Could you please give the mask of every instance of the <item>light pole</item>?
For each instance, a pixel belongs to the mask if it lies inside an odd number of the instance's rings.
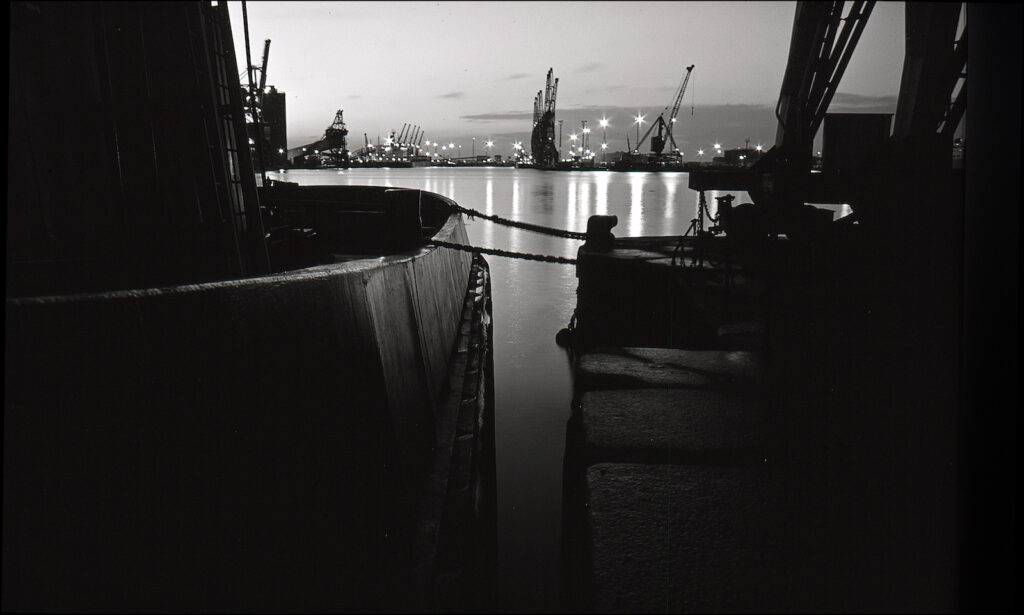
[[[698,149],[698,154],[700,158],[700,162],[702,163],[702,159],[704,151],[703,149]]]
[[[472,156],[475,160],[475,143],[476,137],[472,137]]]
[[[609,125],[609,120],[603,116],[599,123],[602,128],[603,132],[602,145],[602,162],[605,162],[606,158],[607,140],[607,128]]]
[[[587,125],[587,119],[582,121],[583,142],[582,147],[585,152],[589,152],[589,137],[590,129]]]
[[[577,139],[577,133],[570,133],[569,138],[571,143],[570,148],[570,157],[575,157],[575,143]]]
[[[637,128],[636,129],[637,133],[635,146],[636,150],[634,151],[639,152],[639,142],[640,138],[639,134],[640,126],[644,121],[644,116],[639,113],[638,112],[638,116],[634,117]]]
[[[493,141],[489,139],[486,143],[486,147],[488,151],[488,160],[490,160],[491,156],[491,149],[493,146]]]

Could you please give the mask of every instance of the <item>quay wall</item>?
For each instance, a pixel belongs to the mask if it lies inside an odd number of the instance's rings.
[[[3,610],[277,610],[364,609],[393,589],[381,586],[382,553],[390,553],[405,514],[407,471],[433,443],[472,258],[469,253],[439,248],[417,250],[250,279],[108,293],[6,299],[3,558]],[[461,217],[453,213],[435,237],[468,244]]]

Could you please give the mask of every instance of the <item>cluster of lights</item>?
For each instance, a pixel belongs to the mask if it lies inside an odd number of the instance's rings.
[[[722,146],[719,142],[715,142],[712,147],[715,151],[715,153],[721,155],[723,152]],[[758,144],[754,148],[756,152],[761,153],[764,151],[764,147],[762,144]],[[705,152],[703,148],[699,148],[697,151],[698,156],[702,158]],[[738,160],[746,160],[748,156],[747,154],[743,154],[738,156]]]
[[[587,144],[591,130],[584,121],[580,133],[574,132],[569,135],[570,144],[569,151],[573,157],[592,158],[597,154]],[[435,159],[439,157],[436,147],[441,146],[441,157],[451,158],[457,147],[461,155],[462,144],[457,145],[453,142],[444,145],[436,141],[426,140],[423,146],[415,144],[403,144],[398,147],[403,151],[408,147],[414,148],[420,151],[427,150],[427,155]],[[607,130],[611,125],[608,118],[602,117],[598,122],[604,133],[600,148],[602,155],[608,150]],[[515,157],[522,159],[528,157],[520,140],[512,143]],[[637,128],[637,138],[639,142],[639,128],[646,123],[646,115],[638,112],[632,119]],[[387,137],[385,151],[391,152],[395,143],[393,137]],[[486,139],[485,146],[489,157],[494,146],[494,139]],[[716,154],[723,155],[723,149],[720,142],[715,142],[712,147]],[[764,145],[758,144],[754,149],[760,153],[764,151]],[[698,148],[697,153],[702,159],[705,152],[704,148]],[[374,144],[368,144],[368,150],[374,150]],[[684,155],[681,151],[675,148],[674,153]],[[748,156],[740,155],[739,160],[745,160]],[[285,154],[284,149],[279,149],[278,154]],[[474,156],[476,138],[473,136],[474,148]],[[433,153],[428,151],[433,146]],[[315,153],[320,154],[318,149]]]
[[[444,146],[436,141],[426,140],[424,147],[417,144],[396,144],[393,137],[388,136],[385,142],[385,151],[390,153],[395,145],[404,152],[408,148],[413,148],[421,152],[426,149],[428,155],[435,159],[438,157],[437,146],[441,145],[442,156],[446,155],[450,159],[457,146],[453,141]],[[573,156],[593,158],[595,154],[587,145],[591,131],[584,120],[580,135],[574,132],[568,136],[571,142],[569,149]],[[600,148],[603,155],[608,150],[607,130],[610,126],[609,118],[603,117],[598,122],[604,133]],[[637,130],[637,145],[639,146],[640,127],[647,122],[645,114],[639,112],[632,118]],[[515,156],[521,158],[526,154],[521,142],[517,141],[512,144]],[[712,146],[716,154],[723,155],[723,149],[720,142],[715,142]],[[485,145],[489,156],[494,145],[493,139],[487,139]],[[764,145],[758,144],[754,149],[759,153],[764,152]],[[699,148],[696,153],[702,158],[705,152],[704,148]],[[374,144],[367,144],[367,150],[374,150]],[[278,148],[278,153],[283,155],[286,151],[282,148]],[[740,155],[739,160],[747,159],[747,155]],[[458,148],[461,155],[462,144],[458,144]],[[674,153],[682,155],[679,150],[675,148]],[[475,156],[475,137],[473,137]],[[319,150],[315,150],[315,154],[319,155]],[[433,153],[428,152],[433,146]],[[250,144],[254,143],[250,138]],[[677,120],[672,118],[673,123]],[[302,148],[304,152],[308,149]]]

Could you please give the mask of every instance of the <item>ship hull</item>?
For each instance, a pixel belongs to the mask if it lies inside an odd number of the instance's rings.
[[[420,535],[443,514],[460,514],[475,527],[485,528],[493,453],[486,403],[470,419],[485,428],[472,452],[459,458],[478,480],[470,487],[476,507],[454,513],[424,503],[424,492],[445,494],[450,486],[443,468],[454,464],[454,426],[465,390],[482,405],[491,386],[487,263],[468,252],[419,246],[387,254],[342,254],[335,245],[336,262],[255,278],[86,294],[11,298],[7,299],[4,464],[4,609],[20,610],[421,609],[430,599],[438,536]],[[432,238],[468,244],[462,218],[454,212],[442,218]],[[494,533],[470,536],[470,543],[490,544]],[[477,349],[469,366],[459,347]]]

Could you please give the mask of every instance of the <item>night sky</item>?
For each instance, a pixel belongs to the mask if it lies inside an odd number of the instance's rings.
[[[247,2],[253,64],[260,64],[264,39],[272,38],[267,81],[287,93],[289,147],[316,141],[331,122],[337,109],[344,109],[351,150],[362,146],[364,132],[374,141],[407,122],[423,127],[426,140],[463,144],[462,155],[469,155],[474,136],[478,155],[488,137],[494,140],[494,153],[511,153],[514,140],[529,142],[533,100],[551,66],[559,78],[556,117],[563,120],[563,143],[589,119],[591,142],[598,147],[603,137],[597,120],[607,116],[609,151],[625,149],[627,131],[634,142],[637,130],[633,118],[640,112],[648,123],[668,106],[689,64],[695,65],[674,133],[686,159],[696,159],[696,150],[720,141],[725,147],[773,143],[777,123],[773,113],[786,63],[795,2]],[[831,111],[894,112],[903,60],[903,3],[877,3],[831,107]],[[241,2],[229,2],[240,71],[245,65]]]

